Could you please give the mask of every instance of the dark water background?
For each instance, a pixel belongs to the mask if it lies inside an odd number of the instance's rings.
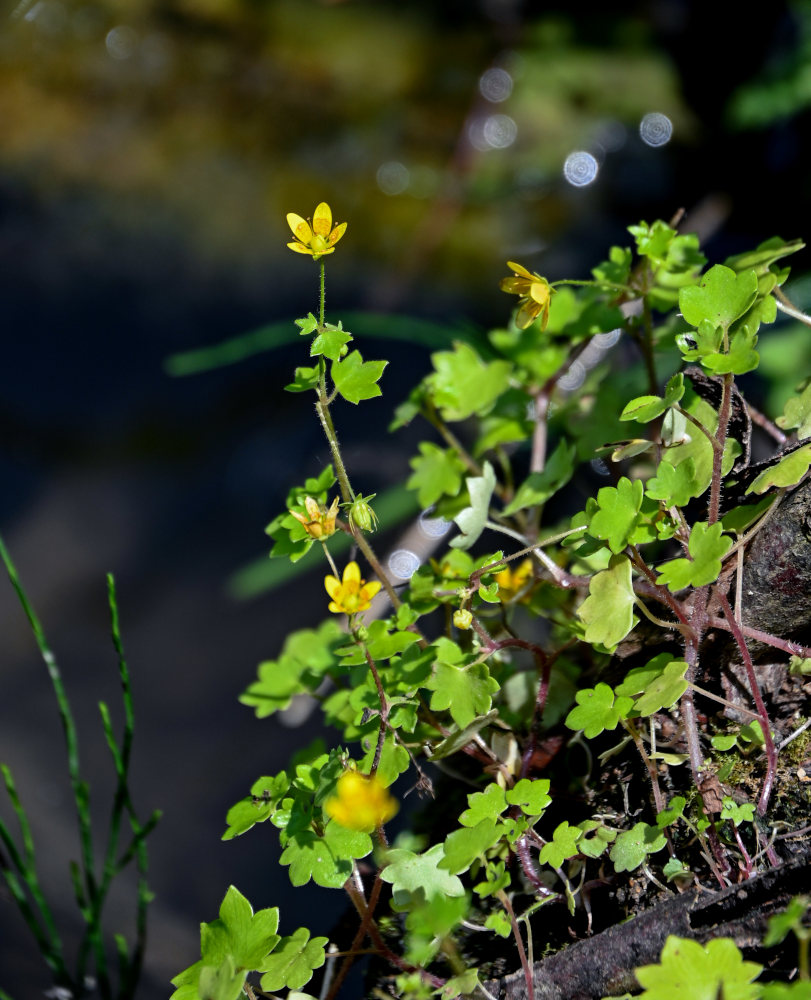
[[[259,829],[227,845],[219,842],[226,810],[258,776],[282,769],[292,749],[319,735],[314,722],[295,729],[257,719],[236,701],[262,659],[276,656],[286,633],[322,619],[320,580],[303,577],[278,591],[238,602],[226,589],[230,575],[268,550],[262,528],[280,509],[289,486],[322,469],[328,454],[308,401],[280,391],[305,353],[294,343],[233,366],[182,380],[164,373],[166,356],[304,314],[315,307],[315,267],[286,249],[285,212],[307,215],[322,198],[351,226],[329,266],[328,318],[339,319],[342,309],[378,309],[483,329],[505,321],[511,303],[496,289],[507,259],[518,259],[551,277],[584,276],[630,223],[688,209],[687,227],[704,231],[711,260],[747,248],[772,235],[809,237],[807,57],[811,30],[810,4],[771,3],[752,25],[685,2],[565,6],[492,0],[471,3],[149,2],[123,10],[107,0],[35,0],[4,6],[0,56],[0,297],[3,307],[0,370],[0,528],[58,657],[78,721],[83,764],[100,819],[114,782],[95,704],[103,698],[121,721],[115,663],[108,637],[104,573],[115,572],[137,711],[132,790],[142,816],[158,806],[165,815],[151,840],[151,940],[140,997],[168,996],[168,979],[198,957],[198,922],[213,919],[228,884],[236,884],[257,907],[280,905],[284,934],[303,923],[324,934],[343,907],[342,894],[309,888],[290,891],[273,830]],[[43,665],[10,587],[0,587],[0,760],[11,765],[38,842],[42,879],[69,942],[77,935],[66,865],[77,853],[58,717]],[[358,485],[378,492],[406,476],[415,435],[385,436],[391,411],[428,366],[426,346],[360,341],[365,356],[390,358],[382,400],[336,407],[335,417]],[[7,893],[0,889],[0,984],[17,1000],[40,995],[50,981]],[[594,183],[577,189],[562,178],[563,160],[574,150],[593,151],[601,167]],[[649,111],[665,113],[674,124],[671,142],[652,148],[639,139],[638,121]],[[486,101],[478,81],[493,67],[507,72],[513,89],[503,101]],[[110,930],[131,931],[129,884],[111,899]]]

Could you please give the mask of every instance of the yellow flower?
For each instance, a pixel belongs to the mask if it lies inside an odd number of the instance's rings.
[[[372,599],[380,589],[381,583],[376,581],[368,583],[361,579],[359,565],[351,560],[344,569],[342,582],[332,575],[326,576],[324,580],[325,588],[331,599],[329,610],[334,613],[354,614],[368,609]]]
[[[499,598],[502,603],[509,603],[515,600],[517,596],[521,595],[519,599],[522,603],[528,599],[528,588],[533,579],[533,570],[532,561],[528,558],[520,563],[514,570],[509,565],[493,576],[499,588]]]
[[[515,324],[520,329],[525,329],[540,316],[542,331],[547,327],[551,297],[554,291],[546,279],[514,262],[508,262],[508,266],[515,274],[501,280],[500,287],[502,291],[520,296],[518,311],[515,318]]]
[[[313,497],[307,496],[304,501],[306,516],[294,510],[290,510],[290,514],[302,524],[307,534],[316,539],[323,539],[331,536],[335,531],[335,525],[338,507],[338,497],[334,499],[329,509],[322,508]]]
[[[296,242],[290,242],[286,245],[295,252],[311,255],[315,261],[323,256],[334,252],[335,245],[342,237],[347,227],[347,222],[332,227],[332,212],[329,205],[323,202],[317,206],[311,223],[295,213],[288,213],[286,218],[295,238]]]
[[[358,831],[370,832],[381,826],[395,815],[399,807],[398,803],[389,793],[376,776],[366,776],[354,770],[348,770],[343,773],[338,780],[336,788],[337,795],[327,800],[324,807],[327,814],[344,828]]]

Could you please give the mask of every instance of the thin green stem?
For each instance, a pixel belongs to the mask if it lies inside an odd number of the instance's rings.
[[[584,286],[589,287],[610,289],[630,295],[633,298],[639,298],[639,290],[627,285],[599,280],[588,280],[560,279],[549,283],[550,289],[562,285]]]
[[[322,331],[325,324],[325,264],[322,259],[319,263],[320,274],[319,289],[319,323],[320,331]]]

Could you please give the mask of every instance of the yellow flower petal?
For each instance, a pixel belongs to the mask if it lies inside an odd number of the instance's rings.
[[[359,588],[361,581],[360,568],[356,561],[350,561],[345,568],[343,574],[343,585],[345,586],[353,584]]]
[[[531,280],[536,279],[538,276],[527,270],[526,268],[519,264],[514,262],[508,261],[507,266],[517,274],[522,276]]]
[[[337,601],[341,590],[342,589],[340,581],[333,575],[327,575],[324,580],[324,585],[328,594],[333,601]]]
[[[329,236],[332,225],[332,213],[330,207],[327,203],[323,202],[317,206],[313,217],[312,228],[315,234],[325,237]]]
[[[336,785],[336,795],[328,799],[324,807],[328,816],[346,828],[370,833],[398,812],[399,805],[376,776],[365,776],[354,770],[348,770],[341,775]]]
[[[541,311],[541,306],[533,300],[529,299],[525,299],[521,303],[515,318],[515,324],[520,329],[526,329],[537,317]]]
[[[347,223],[344,222],[334,228],[329,235],[329,242],[332,246],[340,240],[347,228]]]
[[[305,243],[309,243],[312,238],[312,231],[309,223],[303,218],[295,213],[288,213],[286,217],[289,226],[295,237]]]
[[[287,247],[296,252],[306,254],[312,256],[312,251],[301,243],[293,243],[291,242],[287,244]]]

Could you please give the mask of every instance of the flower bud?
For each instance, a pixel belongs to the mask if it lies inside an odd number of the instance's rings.
[[[467,609],[457,609],[453,615],[453,623],[457,629],[464,630],[469,630],[472,625],[472,613]]]
[[[369,502],[377,494],[373,494],[366,498],[361,495],[355,498],[350,508],[349,515],[350,522],[362,531],[370,531],[376,528],[378,520]]]

